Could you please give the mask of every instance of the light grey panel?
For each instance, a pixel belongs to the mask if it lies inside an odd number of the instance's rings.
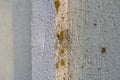
[[[31,57],[31,1],[29,0],[13,0],[13,40],[14,46],[13,44],[14,49],[13,53],[14,51],[14,80],[32,80],[32,74],[31,70],[32,72]]]
[[[54,62],[55,62],[54,58],[55,48],[55,39],[54,35],[55,29],[55,20],[54,16],[55,18],[54,7],[54,0],[32,0],[32,14],[33,12],[32,17],[32,79],[35,80],[55,80],[55,67]]]

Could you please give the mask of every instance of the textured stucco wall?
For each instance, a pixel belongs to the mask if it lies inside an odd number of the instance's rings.
[[[54,5],[54,0],[32,0],[32,79],[35,80],[55,80],[55,67],[54,63],[55,61],[54,57],[55,49],[55,40],[54,36],[55,28],[55,20],[54,16],[55,18]]]
[[[68,66],[69,70],[70,80],[120,80],[120,61],[119,63],[120,57],[120,27],[120,22],[119,24],[120,18],[120,1],[118,0],[69,0],[69,25],[70,31],[69,29],[70,39],[70,45],[71,47],[70,54],[68,55],[70,63],[69,68]],[[33,11],[32,20],[32,74],[33,80],[55,80],[54,56],[55,48],[54,33],[55,29],[55,25],[54,20],[55,20],[54,5],[54,1],[52,0],[32,0],[32,13]]]
[[[120,80],[120,56],[120,12],[120,0],[74,0],[70,0],[70,6],[69,11],[70,11],[69,15],[70,19],[70,28],[71,34],[70,32],[71,38],[71,45],[70,64],[70,70],[71,80]],[[104,49],[105,47],[106,49],[105,51]],[[103,47],[103,51],[102,50]]]

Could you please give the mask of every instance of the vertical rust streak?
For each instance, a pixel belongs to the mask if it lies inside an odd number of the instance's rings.
[[[68,24],[67,22],[68,20],[67,14],[68,10],[67,12],[68,7],[67,9],[68,4],[68,0],[55,0],[56,15],[56,19],[55,24],[56,22],[56,51],[55,53],[56,57],[55,55],[56,65],[56,80],[68,80],[68,63],[67,65],[68,61],[67,57],[68,53]]]

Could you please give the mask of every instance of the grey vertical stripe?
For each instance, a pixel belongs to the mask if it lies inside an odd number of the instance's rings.
[[[31,65],[32,67],[31,62],[31,1],[29,0],[13,0],[13,33],[14,33],[13,37],[14,45],[13,44],[14,48],[14,80],[30,80],[32,79],[31,70],[32,70]]]

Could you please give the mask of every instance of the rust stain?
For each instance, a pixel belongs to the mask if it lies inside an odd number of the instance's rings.
[[[59,0],[55,0],[55,6],[57,14],[60,6],[60,1]]]
[[[65,17],[64,16],[61,17],[64,21]]]
[[[64,36],[64,31],[61,31],[61,32],[57,34],[58,39],[61,41],[63,40]]]
[[[54,3],[55,3],[56,13],[57,13],[56,16],[56,34],[55,32],[56,38],[56,54],[55,52],[56,58],[55,56],[56,62],[56,78],[57,76],[56,80],[68,80],[68,75],[67,77],[68,73],[67,70],[68,66],[67,62],[68,62],[67,58],[68,50],[68,38],[69,40],[68,34],[68,30],[67,15],[69,15],[65,13],[67,13],[68,1],[69,0],[55,0]]]
[[[64,48],[60,50],[60,54],[64,54],[65,53],[65,49]]]
[[[61,66],[64,66],[65,64],[65,60],[63,58],[61,61]]]

